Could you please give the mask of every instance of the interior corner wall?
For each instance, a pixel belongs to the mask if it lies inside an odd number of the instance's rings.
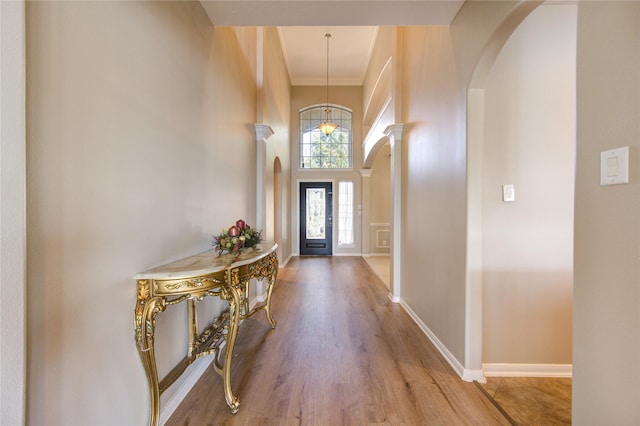
[[[589,1],[578,3],[577,60],[577,153],[575,219],[574,304],[572,423],[577,424],[612,424],[625,425],[640,424],[640,365],[638,358],[640,347],[640,175],[640,39],[640,2]],[[600,152],[623,146],[630,146],[630,184],[600,186]]]
[[[256,121],[256,90],[254,76],[232,29],[213,28],[199,2],[27,2],[27,222],[28,374],[27,423],[42,425],[77,424],[146,424],[148,416],[148,384],[135,346],[133,317],[137,290],[133,277],[137,273],[175,259],[211,248],[211,235],[243,216],[249,222],[255,220],[255,138],[249,126]],[[187,352],[186,306],[178,303],[157,316],[155,342],[159,373],[162,378]],[[204,326],[225,304],[209,297],[199,304],[200,325]],[[177,382],[163,394],[163,403],[175,393]]]
[[[485,86],[483,180],[483,341],[483,363],[534,364],[571,364],[573,268],[573,217],[575,161],[575,88],[576,6],[547,4],[538,7],[521,23],[508,40],[497,58]],[[515,201],[505,202],[502,198],[503,184],[515,184]]]

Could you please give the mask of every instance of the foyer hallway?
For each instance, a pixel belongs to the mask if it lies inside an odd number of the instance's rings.
[[[361,257],[312,257],[293,259],[286,268],[280,269],[271,310],[278,324],[272,331],[262,313],[242,323],[235,353],[232,381],[234,391],[240,399],[240,411],[235,415],[231,414],[224,400],[221,378],[210,367],[168,421],[166,425],[278,425],[435,424],[458,425],[479,424],[506,425],[510,424],[475,384],[464,382],[459,378],[402,308],[388,299],[386,288]]]

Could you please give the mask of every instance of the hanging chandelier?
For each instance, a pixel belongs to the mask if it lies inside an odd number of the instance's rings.
[[[331,37],[331,33],[326,33],[325,37],[327,41],[326,44],[327,57],[326,66],[326,100],[325,117],[323,122],[319,126],[318,124],[318,128],[324,135],[328,136],[339,126],[332,122],[330,116],[331,111],[329,101],[329,40]]]

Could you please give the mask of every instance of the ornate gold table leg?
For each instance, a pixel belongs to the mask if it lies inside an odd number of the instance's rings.
[[[222,369],[223,384],[226,401],[231,410],[232,414],[238,413],[240,402],[238,398],[234,396],[231,387],[231,370],[234,348],[239,326],[241,305],[241,290],[237,287],[239,283],[238,270],[233,270],[227,270],[227,285],[221,289],[222,297],[226,299],[229,305],[229,317],[228,332],[226,338],[226,344],[224,362]]]
[[[159,297],[149,298],[149,282],[141,279],[138,283],[138,297],[134,317],[134,321],[136,344],[147,378],[150,397],[149,426],[156,426],[159,422],[160,394],[156,363],[154,351],[154,340],[155,318],[158,313],[164,311],[166,306],[164,299]]]
[[[271,304],[272,294],[276,280],[278,267],[277,262],[277,257],[276,262],[273,268],[274,268],[272,273],[267,279],[268,283],[268,287],[267,298],[265,306],[265,310],[267,318],[272,328],[276,328],[276,321],[272,317],[270,308]]]

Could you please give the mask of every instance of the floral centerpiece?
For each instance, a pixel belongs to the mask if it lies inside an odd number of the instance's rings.
[[[227,229],[223,229],[220,235],[214,236],[213,245],[220,255],[224,252],[238,252],[240,249],[245,248],[253,247],[261,242],[261,232],[263,232],[250,227],[243,219],[238,219],[235,224]]]

